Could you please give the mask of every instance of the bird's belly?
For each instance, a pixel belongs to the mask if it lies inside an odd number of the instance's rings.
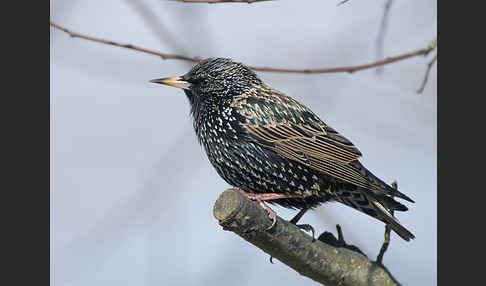
[[[325,181],[318,172],[299,163],[280,156],[272,151],[263,148],[251,142],[241,142],[233,141],[220,144],[205,145],[206,152],[210,161],[222,178],[232,186],[241,188],[247,192],[254,193],[277,193],[302,195],[304,198],[288,199],[280,199],[271,202],[281,205],[285,207],[294,208],[315,207],[321,203],[330,199],[326,192],[321,191],[330,183]]]

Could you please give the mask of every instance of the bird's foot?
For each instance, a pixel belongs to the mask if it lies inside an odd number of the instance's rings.
[[[267,211],[269,217],[272,221],[272,225],[265,230],[270,230],[275,225],[277,220],[276,219],[276,215],[275,211],[274,211],[267,205],[262,201],[260,201],[262,200],[258,201],[260,205],[264,208],[265,211]]]
[[[312,242],[314,242],[316,241],[315,236],[315,231],[313,227],[309,224],[296,224],[297,227],[305,231],[313,233],[312,234]]]
[[[308,232],[312,232],[312,242],[316,241],[315,236],[315,231],[313,227],[311,225],[307,224],[297,224],[297,223],[306,212],[307,212],[308,208],[304,208],[293,218],[289,221],[291,223],[295,225],[301,229]]]
[[[236,187],[238,191],[246,196],[251,200],[257,201],[262,208],[267,212],[269,217],[272,221],[272,225],[268,228],[265,230],[268,230],[272,228],[276,223],[276,213],[269,206],[264,203],[264,201],[271,200],[287,198],[300,198],[303,196],[299,195],[288,194],[268,193],[262,193],[258,194],[254,193],[249,193],[240,188]]]
[[[252,198],[250,197],[251,200],[256,200],[263,209],[267,212],[268,216],[272,221],[272,222],[271,226],[264,230],[270,230],[276,223],[276,214],[269,206],[265,204],[263,200],[258,197]]]

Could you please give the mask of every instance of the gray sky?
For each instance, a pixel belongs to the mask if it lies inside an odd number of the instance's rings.
[[[276,260],[270,265],[268,255],[230,232],[223,231],[212,214],[212,207],[219,194],[229,187],[216,173],[196,140],[189,114],[189,105],[182,91],[149,83],[149,79],[185,74],[192,64],[173,60],[163,61],[151,55],[72,38],[52,28],[50,37],[51,137],[51,285],[229,285],[318,285]],[[307,0],[281,0],[250,4],[193,4],[164,1],[51,1],[51,20],[74,31],[160,51],[203,57],[229,57],[249,65],[297,68],[317,68],[362,64],[375,60],[376,39],[385,1],[351,1],[337,7],[339,1]],[[328,124],[352,141],[364,155],[361,162],[387,183],[397,179],[400,190],[414,199],[416,204],[406,203],[410,211],[397,214],[398,219],[417,236],[416,240],[407,243],[394,234],[383,262],[403,285],[436,285],[437,263],[437,164],[437,72],[435,64],[423,95],[415,94],[423,78],[430,56],[414,58],[385,66],[381,77],[371,70],[348,74],[304,74],[258,73],[267,84],[293,97],[308,106]],[[384,46],[384,56],[391,56],[425,47],[436,35],[437,1],[393,1]],[[335,230],[335,223],[341,224],[346,242],[357,245],[370,257],[375,258],[383,240],[384,224],[345,206],[330,202],[304,216],[301,222],[313,225],[318,233]],[[272,207],[281,217],[289,219],[297,212],[278,207]]]

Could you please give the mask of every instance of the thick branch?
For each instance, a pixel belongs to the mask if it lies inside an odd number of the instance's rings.
[[[267,67],[249,66],[252,69],[258,71],[292,73],[328,73],[349,72],[349,73],[384,65],[399,61],[412,57],[422,55],[426,55],[436,47],[437,41],[435,40],[425,48],[392,57],[389,57],[379,61],[362,65],[330,68],[308,69],[300,69],[278,68]],[[99,38],[89,36],[73,32],[57,24],[50,22],[51,26],[67,33],[72,37],[84,39],[110,45],[126,48],[154,55],[161,57],[163,59],[174,59],[195,62],[201,61],[201,58],[197,57],[191,57],[180,55],[164,53],[143,48],[128,44],[123,44]]]
[[[312,237],[306,234],[294,225],[278,217],[276,225],[271,230],[265,230],[272,224],[267,214],[257,203],[253,202],[236,190],[230,189],[221,194],[214,206],[214,215],[223,229],[233,231],[238,235],[295,270],[299,273],[325,285],[397,285],[386,271],[363,255],[345,248],[332,246],[321,241],[312,241]]]

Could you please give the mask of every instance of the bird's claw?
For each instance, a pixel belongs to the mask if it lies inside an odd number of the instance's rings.
[[[275,212],[269,206],[265,204],[264,200],[263,200],[257,195],[247,193],[241,189],[238,188],[238,190],[248,197],[251,200],[257,201],[262,208],[268,213],[268,217],[272,220],[272,222],[271,226],[264,230],[266,231],[272,229],[276,223],[277,219],[276,218],[277,216]]]
[[[313,227],[309,224],[296,224],[297,227],[305,231],[313,233],[312,234],[312,242],[316,241],[315,236],[315,231]]]
[[[277,219],[276,221],[276,213],[272,210],[271,209],[269,210],[266,209],[266,210],[268,213],[269,218],[273,221],[272,222],[271,226],[266,229],[267,230],[269,230],[273,228],[276,223]]]

